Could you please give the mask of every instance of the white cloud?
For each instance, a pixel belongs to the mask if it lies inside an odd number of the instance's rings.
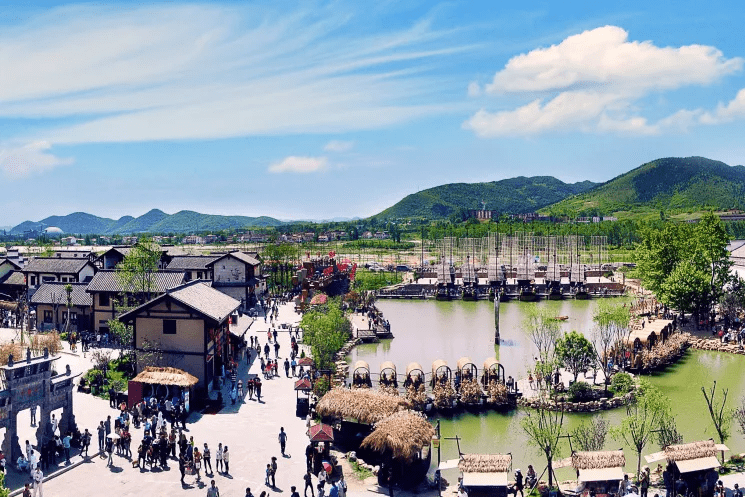
[[[327,166],[328,162],[326,157],[304,157],[290,156],[277,163],[272,164],[268,169],[269,172],[276,173],[292,172],[295,173],[310,173],[325,170]]]
[[[447,104],[431,104],[436,87],[431,76],[425,76],[425,61],[446,56],[469,48],[453,45],[445,31],[437,31],[428,23],[418,23],[402,30],[362,35],[348,24],[353,17],[342,8],[310,8],[289,13],[243,6],[203,5],[160,5],[124,10],[86,5],[55,9],[0,33],[0,67],[14,68],[0,72],[0,118],[56,118],[56,127],[40,132],[37,136],[56,144],[221,138],[252,135],[304,133],[328,133],[377,128],[447,111]]]
[[[50,143],[43,141],[38,141],[19,146],[8,145],[4,148],[0,148],[0,170],[2,170],[3,175],[10,179],[17,179],[27,177],[33,174],[46,171],[61,165],[69,165],[74,161],[70,158],[60,158],[48,152],[51,147]]]
[[[324,146],[324,151],[335,152],[339,153],[344,152],[350,151],[354,145],[354,141],[345,141],[333,140],[329,142]]]
[[[469,97],[476,97],[481,95],[482,91],[482,90],[478,82],[474,81],[470,82],[467,88],[467,93]]]
[[[664,91],[692,85],[708,85],[743,68],[743,59],[737,57],[728,59],[713,46],[689,45],[676,48],[655,46],[651,41],[629,41],[627,32],[620,27],[606,26],[568,37],[557,45],[538,49],[512,58],[483,89],[488,94],[531,99],[528,103],[506,110],[490,112],[482,108],[462,125],[482,137],[529,135],[552,131],[608,132],[649,135],[672,129],[687,129],[700,112],[683,110],[652,124],[637,109],[640,99],[653,91]],[[721,107],[717,112],[722,116],[739,115],[738,104],[731,104],[733,109]]]
[[[745,89],[741,89],[737,94],[734,99],[729,102],[725,105],[720,103],[714,112],[706,112],[701,115],[700,120],[702,124],[718,124],[732,121],[736,119],[740,119],[745,117]]]

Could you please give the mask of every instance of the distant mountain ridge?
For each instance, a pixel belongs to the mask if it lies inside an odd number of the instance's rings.
[[[722,162],[702,157],[673,158],[655,159],[591,189],[567,198],[542,210],[547,213],[572,217],[592,215],[616,215],[620,218],[629,217],[646,213],[651,216],[659,216],[660,211],[673,213],[687,211],[745,209],[745,166],[730,166]]]
[[[192,211],[180,211],[174,214],[169,214],[157,209],[152,210],[136,218],[129,216],[123,216],[117,220],[105,218],[82,212],[77,212],[64,216],[51,216],[37,222],[25,221],[9,230],[9,234],[23,234],[24,231],[38,229],[42,224],[44,228],[52,226],[58,227],[65,233],[86,235],[91,234],[104,235],[150,233],[180,233],[200,231],[215,231],[248,227],[280,226],[286,223],[276,219],[264,216],[256,217],[215,215],[203,214]]]
[[[486,209],[503,213],[516,214],[533,212],[562,200],[566,197],[590,190],[598,184],[588,181],[569,184],[551,176],[528,177],[520,176],[513,178],[490,182],[474,183],[453,183],[430,188],[408,195],[403,199],[375,216],[389,219],[413,217],[423,217],[431,219],[439,219],[446,218],[462,209],[474,210],[482,208],[482,202],[486,202]]]

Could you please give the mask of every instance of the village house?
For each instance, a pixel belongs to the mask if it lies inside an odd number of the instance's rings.
[[[99,256],[96,263],[103,269],[113,269],[131,252],[132,248],[131,246],[114,246]],[[176,250],[172,247],[161,247],[162,252],[159,264],[158,265],[158,269],[165,269],[171,261],[175,255],[182,253]]]
[[[187,235],[182,239],[182,243],[185,244],[204,244],[204,240],[201,236],[193,235]]]
[[[375,236],[370,231],[366,231],[362,234],[361,238],[366,239],[371,239]]]
[[[86,258],[39,257],[36,257],[28,262],[22,270],[26,278],[27,289],[30,295],[43,283],[52,282],[60,282],[64,283],[83,282],[87,283],[94,277],[97,267]]]
[[[22,269],[20,265],[12,259],[4,258],[0,260],[0,300],[16,300],[25,290],[25,278],[23,274],[20,270]]]
[[[137,374],[147,366],[172,367],[182,369],[198,378],[197,389],[206,392],[215,377],[221,375],[223,366],[227,364],[231,353],[230,316],[240,307],[240,302],[209,286],[209,282],[194,281],[175,288],[120,316],[119,320],[133,327],[133,339],[136,353],[143,355],[137,362]]]
[[[73,288],[69,298],[72,305],[70,309],[70,331],[85,331],[90,329],[92,302],[91,296],[86,291],[87,283],[73,283],[49,282],[41,285],[30,299],[30,305],[36,307],[36,328],[41,331],[53,329],[63,331],[67,316],[67,293],[65,288],[68,284]]]
[[[178,271],[182,271],[186,273],[186,277],[185,281],[200,280],[212,280],[212,268],[207,265],[219,257],[218,255],[204,256],[185,255],[173,257],[167,267],[168,270]]]
[[[137,297],[129,288],[125,291],[115,270],[101,270],[92,278],[85,291],[92,297],[92,327],[96,332],[109,333],[108,321],[116,317],[118,301],[123,298],[131,302]],[[178,271],[159,271],[151,273],[150,297],[162,294],[168,290],[184,283],[185,273]]]
[[[256,294],[263,292],[260,263],[255,257],[239,251],[234,251],[219,257],[208,263],[207,267],[212,275],[212,287],[238,300],[244,305],[252,306],[257,298]]]
[[[22,269],[21,265],[11,259],[5,258],[0,258],[0,280],[6,275],[13,271],[18,271]]]

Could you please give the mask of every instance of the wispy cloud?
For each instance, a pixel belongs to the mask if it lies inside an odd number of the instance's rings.
[[[676,48],[655,46],[651,41],[629,41],[627,32],[620,27],[606,26],[568,37],[557,45],[538,49],[512,58],[483,89],[487,94],[512,97],[521,96],[531,98],[530,102],[513,109],[492,112],[482,109],[463,124],[481,137],[512,135],[530,135],[550,131],[613,132],[635,134],[656,134],[670,127],[679,127],[691,117],[685,111],[651,124],[636,108],[640,100],[651,92],[670,90],[693,85],[708,85],[742,69],[744,60],[738,57],[727,59],[715,46],[689,45]],[[724,115],[738,114],[722,108],[720,113]]]
[[[48,152],[51,147],[50,143],[42,141],[38,141],[22,145],[18,145],[14,146],[7,143],[5,147],[0,147],[0,169],[5,177],[9,179],[18,179],[46,171],[58,166],[72,164],[73,158],[60,158]]]
[[[327,167],[328,162],[326,157],[305,157],[289,156],[279,162],[272,164],[268,169],[269,172],[274,173],[283,173],[287,172],[298,173],[310,173],[325,170]]]
[[[335,152],[339,153],[344,152],[350,151],[354,146],[354,141],[345,141],[333,140],[329,142],[324,146],[324,151]]]
[[[0,85],[0,118],[55,118],[54,125],[27,140],[43,139],[55,144],[223,138],[252,135],[338,132],[376,128],[446,111],[447,103],[434,96],[435,88],[424,62],[448,57],[469,47],[453,44],[447,31],[438,31],[428,22],[418,22],[405,29],[361,35],[348,27],[355,14],[340,7],[315,7],[291,13],[260,11],[251,7],[185,4],[143,7],[124,11],[87,5],[57,9],[0,33]]]

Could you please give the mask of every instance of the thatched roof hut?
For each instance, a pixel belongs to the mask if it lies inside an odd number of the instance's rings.
[[[192,375],[180,369],[169,367],[160,367],[148,366],[131,381],[149,384],[168,385],[173,385],[181,387],[189,387],[197,384],[199,380]]]
[[[458,467],[463,474],[462,484],[467,487],[507,487],[508,475],[512,461],[512,456],[509,454],[462,454]]]
[[[422,448],[429,445],[435,433],[435,429],[422,414],[407,410],[395,413],[376,423],[374,431],[362,441],[361,446],[381,453],[390,452],[393,458],[403,461],[412,461],[418,456]]]
[[[574,468],[578,470],[578,480],[583,482],[606,481],[614,481],[623,479],[623,468],[625,465],[625,456],[622,450],[610,451],[574,452],[571,457],[571,463]]]
[[[353,389],[337,388],[328,392],[321,398],[316,407],[318,414],[323,417],[348,418],[355,419],[362,423],[371,424],[381,420],[400,410],[410,408],[410,403],[404,398],[383,394],[376,391],[365,389]]]
[[[721,467],[716,452],[729,450],[725,445],[717,444],[711,439],[709,440],[699,441],[685,444],[673,445],[666,447],[663,451],[646,456],[645,457],[648,463],[665,460],[676,465],[680,473],[686,473],[711,469]]]

